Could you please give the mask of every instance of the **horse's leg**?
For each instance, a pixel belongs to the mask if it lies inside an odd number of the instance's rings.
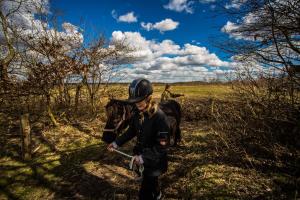
[[[181,131],[179,126],[176,122],[175,136],[175,145],[176,145],[178,141],[180,143],[182,138],[181,137]]]
[[[170,145],[172,146],[176,146],[177,143],[176,138],[176,129],[173,127],[172,126],[171,132]]]
[[[176,123],[177,125],[176,119],[175,119],[172,117],[167,117],[169,118],[170,128],[170,146],[175,146],[176,144]]]

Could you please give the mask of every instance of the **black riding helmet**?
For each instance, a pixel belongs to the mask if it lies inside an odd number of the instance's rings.
[[[142,78],[138,78],[140,79],[135,79],[129,86],[129,95],[128,102],[131,103],[135,103],[139,102],[143,100],[153,93],[153,90],[152,85],[149,80]]]

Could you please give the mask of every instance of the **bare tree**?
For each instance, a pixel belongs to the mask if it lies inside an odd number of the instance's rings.
[[[98,97],[101,86],[105,86],[113,77],[115,72],[120,64],[126,60],[126,53],[128,49],[123,43],[110,43],[101,35],[94,40],[88,45],[83,44],[83,36],[79,28],[71,24],[67,23],[62,23],[63,32],[58,24],[57,14],[46,12],[45,5],[42,3],[31,4],[31,1],[14,0],[10,1],[14,3],[10,12],[2,12],[3,3],[8,1],[0,0],[1,12],[1,22],[0,26],[4,40],[1,43],[1,50],[5,53],[1,54],[0,67],[0,74],[1,81],[6,83],[15,76],[14,87],[7,87],[10,91],[1,91],[2,97],[12,96],[22,101],[23,97],[33,95],[45,98],[45,107],[51,120],[55,126],[58,124],[55,118],[52,110],[51,101],[57,98],[59,102],[70,106],[71,98],[69,91],[70,89],[68,82],[74,81],[70,77],[77,77],[77,85],[75,99],[75,108],[77,108],[79,96],[82,86],[86,86],[92,111],[95,111],[95,102]],[[31,18],[31,24],[21,26],[12,19],[8,18],[21,9],[20,14],[26,10],[28,6],[28,13],[34,12],[35,16]],[[51,23],[51,27],[47,26]],[[7,102],[13,102],[8,100]]]
[[[16,31],[12,30],[12,24],[10,24],[10,16],[14,14],[19,11],[20,8],[23,3],[23,1],[14,1],[17,5],[14,7],[10,9],[5,9],[4,0],[1,0],[0,3],[0,28],[1,33],[0,36],[1,42],[0,40],[1,47],[0,68],[0,79],[2,83],[7,83],[9,80],[8,71],[10,63],[12,62],[15,57],[17,53],[14,45],[16,41],[17,37],[17,35],[12,33],[16,33]]]
[[[37,94],[43,95],[46,99],[46,105],[48,114],[54,125],[58,125],[51,108],[51,96],[53,96],[57,87],[59,91],[64,90],[65,81],[67,76],[73,72],[76,64],[76,58],[78,49],[82,42],[82,38],[80,33],[74,30],[70,35],[66,32],[60,32],[59,27],[53,26],[50,30],[48,27],[48,23],[56,24],[56,16],[52,17],[42,16],[44,23],[37,27],[32,26],[32,29],[21,37],[25,50],[21,53],[23,67],[25,71],[24,86]],[[66,26],[71,26],[70,24],[66,24]],[[73,29],[76,27],[68,27]]]
[[[229,33],[234,39],[229,40],[229,46],[223,45],[223,49],[235,55],[239,55],[239,59],[243,59],[254,58],[263,64],[273,66],[285,70],[285,72],[289,72],[288,67],[300,67],[299,63],[300,47],[299,41],[300,25],[299,23],[300,19],[300,2],[296,0],[279,1],[259,0],[253,0],[249,1],[246,1],[241,9],[230,13],[241,19],[239,23],[231,23],[227,26],[223,27],[223,31]]]
[[[129,58],[130,57],[126,57],[127,53],[131,50],[127,46],[120,42],[116,42],[109,45],[103,36],[100,36],[95,40],[86,48],[83,51],[84,56],[82,68],[82,81],[86,87],[88,92],[90,104],[93,112],[95,112],[95,102],[97,98],[97,95],[102,85],[103,87],[107,86],[107,83],[110,82],[113,77],[117,75],[114,73],[122,63],[126,63]]]

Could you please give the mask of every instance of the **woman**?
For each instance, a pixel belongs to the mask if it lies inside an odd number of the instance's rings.
[[[169,128],[166,116],[158,107],[156,103],[152,99],[152,95],[153,91],[151,83],[148,80],[140,78],[133,81],[129,87],[129,96],[128,103],[134,103],[136,107],[136,111],[126,132],[120,136],[112,143],[108,146],[108,150],[113,151],[113,149],[121,146],[136,136],[137,138],[137,142],[133,150],[136,165],[144,165],[143,178],[139,193],[139,200],[150,199],[161,199],[161,192],[159,186],[158,179],[160,175],[167,171],[167,148],[169,141]]]
[[[166,83],[165,88],[161,96],[161,102],[165,102],[173,98],[180,97],[180,96],[184,96],[184,94],[177,94],[173,93],[170,91],[171,85],[167,84]]]

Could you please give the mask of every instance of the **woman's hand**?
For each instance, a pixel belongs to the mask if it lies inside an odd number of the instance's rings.
[[[111,152],[115,150],[113,149],[117,149],[118,147],[118,145],[114,142],[113,142],[109,144],[107,148],[107,150]]]
[[[142,165],[144,162],[142,158],[142,155],[135,155],[134,158],[134,163],[137,165]]]

